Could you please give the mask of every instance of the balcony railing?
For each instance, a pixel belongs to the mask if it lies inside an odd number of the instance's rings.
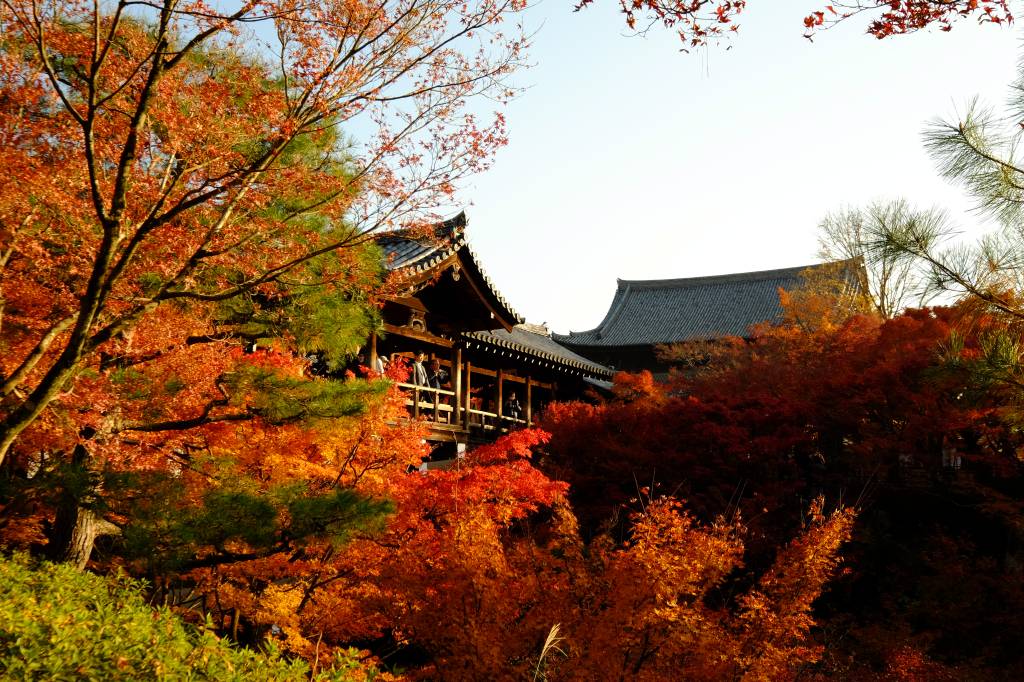
[[[464,406],[454,407],[456,395],[454,391],[400,382],[397,384],[407,395],[405,402],[413,419],[423,420],[464,430],[505,431],[530,425],[526,419],[513,417],[495,412]]]

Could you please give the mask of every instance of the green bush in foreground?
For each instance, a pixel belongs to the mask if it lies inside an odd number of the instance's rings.
[[[309,667],[302,661],[288,661],[273,649],[264,653],[232,646],[211,633],[189,627],[166,608],[150,608],[140,596],[141,584],[123,576],[107,578],[80,572],[65,564],[35,563],[23,555],[0,557],[0,678],[7,680],[240,680],[309,681]],[[333,670],[315,676],[320,680],[350,680],[348,671],[358,678],[372,677],[353,659],[340,659]]]

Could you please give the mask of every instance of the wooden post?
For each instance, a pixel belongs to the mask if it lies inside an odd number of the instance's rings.
[[[498,369],[496,377],[496,407],[495,411],[497,415],[497,425],[500,430],[502,424],[503,412],[503,369]]]
[[[462,355],[460,347],[455,347],[452,352],[451,365],[452,374],[451,379],[451,384],[454,394],[452,418],[453,423],[457,424],[460,420],[462,407],[462,398],[461,387],[462,383],[461,374]]]
[[[413,416],[414,420],[418,420],[419,415],[419,411],[420,391],[418,385],[413,389]]]
[[[471,362],[467,360],[466,363],[465,390],[465,402],[464,427],[467,431],[470,429],[471,411],[472,404],[471,397],[471,387],[472,367]]]
[[[527,425],[528,427],[532,426],[532,379],[528,374],[525,383],[525,414]]]

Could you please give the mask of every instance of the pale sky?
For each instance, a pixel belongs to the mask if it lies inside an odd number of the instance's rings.
[[[600,0],[587,11],[572,13],[573,0],[543,0],[526,14],[526,26],[539,28],[530,57],[536,66],[516,78],[529,88],[506,109],[511,139],[490,170],[465,189],[471,242],[497,287],[530,322],[545,322],[557,332],[591,329],[602,320],[617,280],[686,277],[804,265],[815,261],[817,224],[828,211],[877,199],[904,197],[921,206],[945,206],[963,229],[982,230],[960,190],[939,179],[919,137],[926,121],[936,117],[953,117],[974,95],[1000,107],[1007,99],[1019,52],[1019,30],[961,22],[949,33],[931,31],[879,41],[863,34],[864,24],[852,22],[821,34],[811,43],[802,37],[802,17],[819,7],[814,0],[753,0],[740,20],[741,32],[726,46],[683,55],[674,33],[656,29],[645,38],[625,37],[623,21],[612,0]]]

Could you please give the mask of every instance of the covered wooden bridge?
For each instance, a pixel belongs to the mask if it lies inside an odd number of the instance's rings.
[[[369,366],[378,367],[378,357],[390,364],[399,363],[410,368],[410,378],[400,384],[406,392],[411,417],[431,422],[431,441],[461,444],[490,439],[509,429],[531,425],[544,406],[551,401],[579,398],[590,389],[608,388],[612,371],[561,346],[543,326],[524,323],[487,276],[465,238],[466,217],[463,213],[435,227],[433,236],[393,233],[379,239],[389,269],[398,283],[398,293],[384,300],[382,331],[370,337]],[[418,357],[422,369],[414,367]]]

